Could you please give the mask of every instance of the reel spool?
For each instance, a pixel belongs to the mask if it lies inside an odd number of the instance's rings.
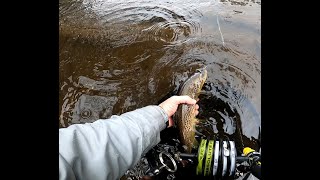
[[[196,173],[198,176],[213,177],[224,177],[229,176],[233,177],[235,175],[236,167],[236,157],[237,155],[234,141],[217,140],[213,140],[201,139],[200,145],[199,145],[197,157],[198,159],[198,163],[196,169]]]

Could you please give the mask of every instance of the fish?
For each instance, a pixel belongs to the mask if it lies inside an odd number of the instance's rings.
[[[195,128],[199,121],[196,117],[195,113],[196,111],[195,105],[181,104],[178,107],[176,115],[176,119],[175,121],[177,125],[177,128],[179,132],[179,138],[186,152],[187,153],[191,153],[192,149],[198,146],[198,142],[195,138],[195,134],[196,130]],[[192,98],[197,100],[199,95],[200,95],[202,88],[207,78],[207,71],[205,67],[201,69],[197,69],[197,71],[184,82],[180,89],[178,93],[178,95],[187,95]]]

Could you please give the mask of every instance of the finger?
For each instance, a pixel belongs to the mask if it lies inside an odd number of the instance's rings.
[[[198,102],[200,99],[198,97],[196,101]]]
[[[144,176],[140,179],[143,180],[150,180],[154,179],[150,176],[146,175],[147,176]]]
[[[169,123],[168,127],[170,127],[174,125],[174,121],[173,121],[172,117],[169,117]]]
[[[192,97],[190,97],[186,95],[182,96],[176,96],[176,102],[179,104],[183,104],[181,103],[188,104],[192,104],[190,105],[196,104],[196,100],[191,98]]]
[[[195,116],[196,116],[200,113],[199,112],[197,109],[195,112]]]
[[[199,105],[197,103],[195,106],[196,111],[197,110],[199,109]]]

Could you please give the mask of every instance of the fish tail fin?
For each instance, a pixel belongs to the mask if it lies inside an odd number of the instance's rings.
[[[199,143],[194,137],[193,144],[192,145],[194,149],[197,149],[199,145]]]

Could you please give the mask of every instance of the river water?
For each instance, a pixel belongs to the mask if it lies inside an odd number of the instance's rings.
[[[208,73],[208,78],[204,88],[206,95],[201,95],[199,103],[200,107],[199,117],[208,121],[205,125],[211,129],[213,133],[234,138],[238,150],[246,146],[260,151],[261,135],[261,1],[250,0],[161,0],[155,1],[135,0],[59,0],[59,82],[60,86],[59,103],[59,121],[60,127],[66,127],[72,124],[91,122],[101,118],[107,118],[114,114],[119,114],[152,104],[157,104],[164,98],[176,93],[180,85],[198,68],[206,66]]]

